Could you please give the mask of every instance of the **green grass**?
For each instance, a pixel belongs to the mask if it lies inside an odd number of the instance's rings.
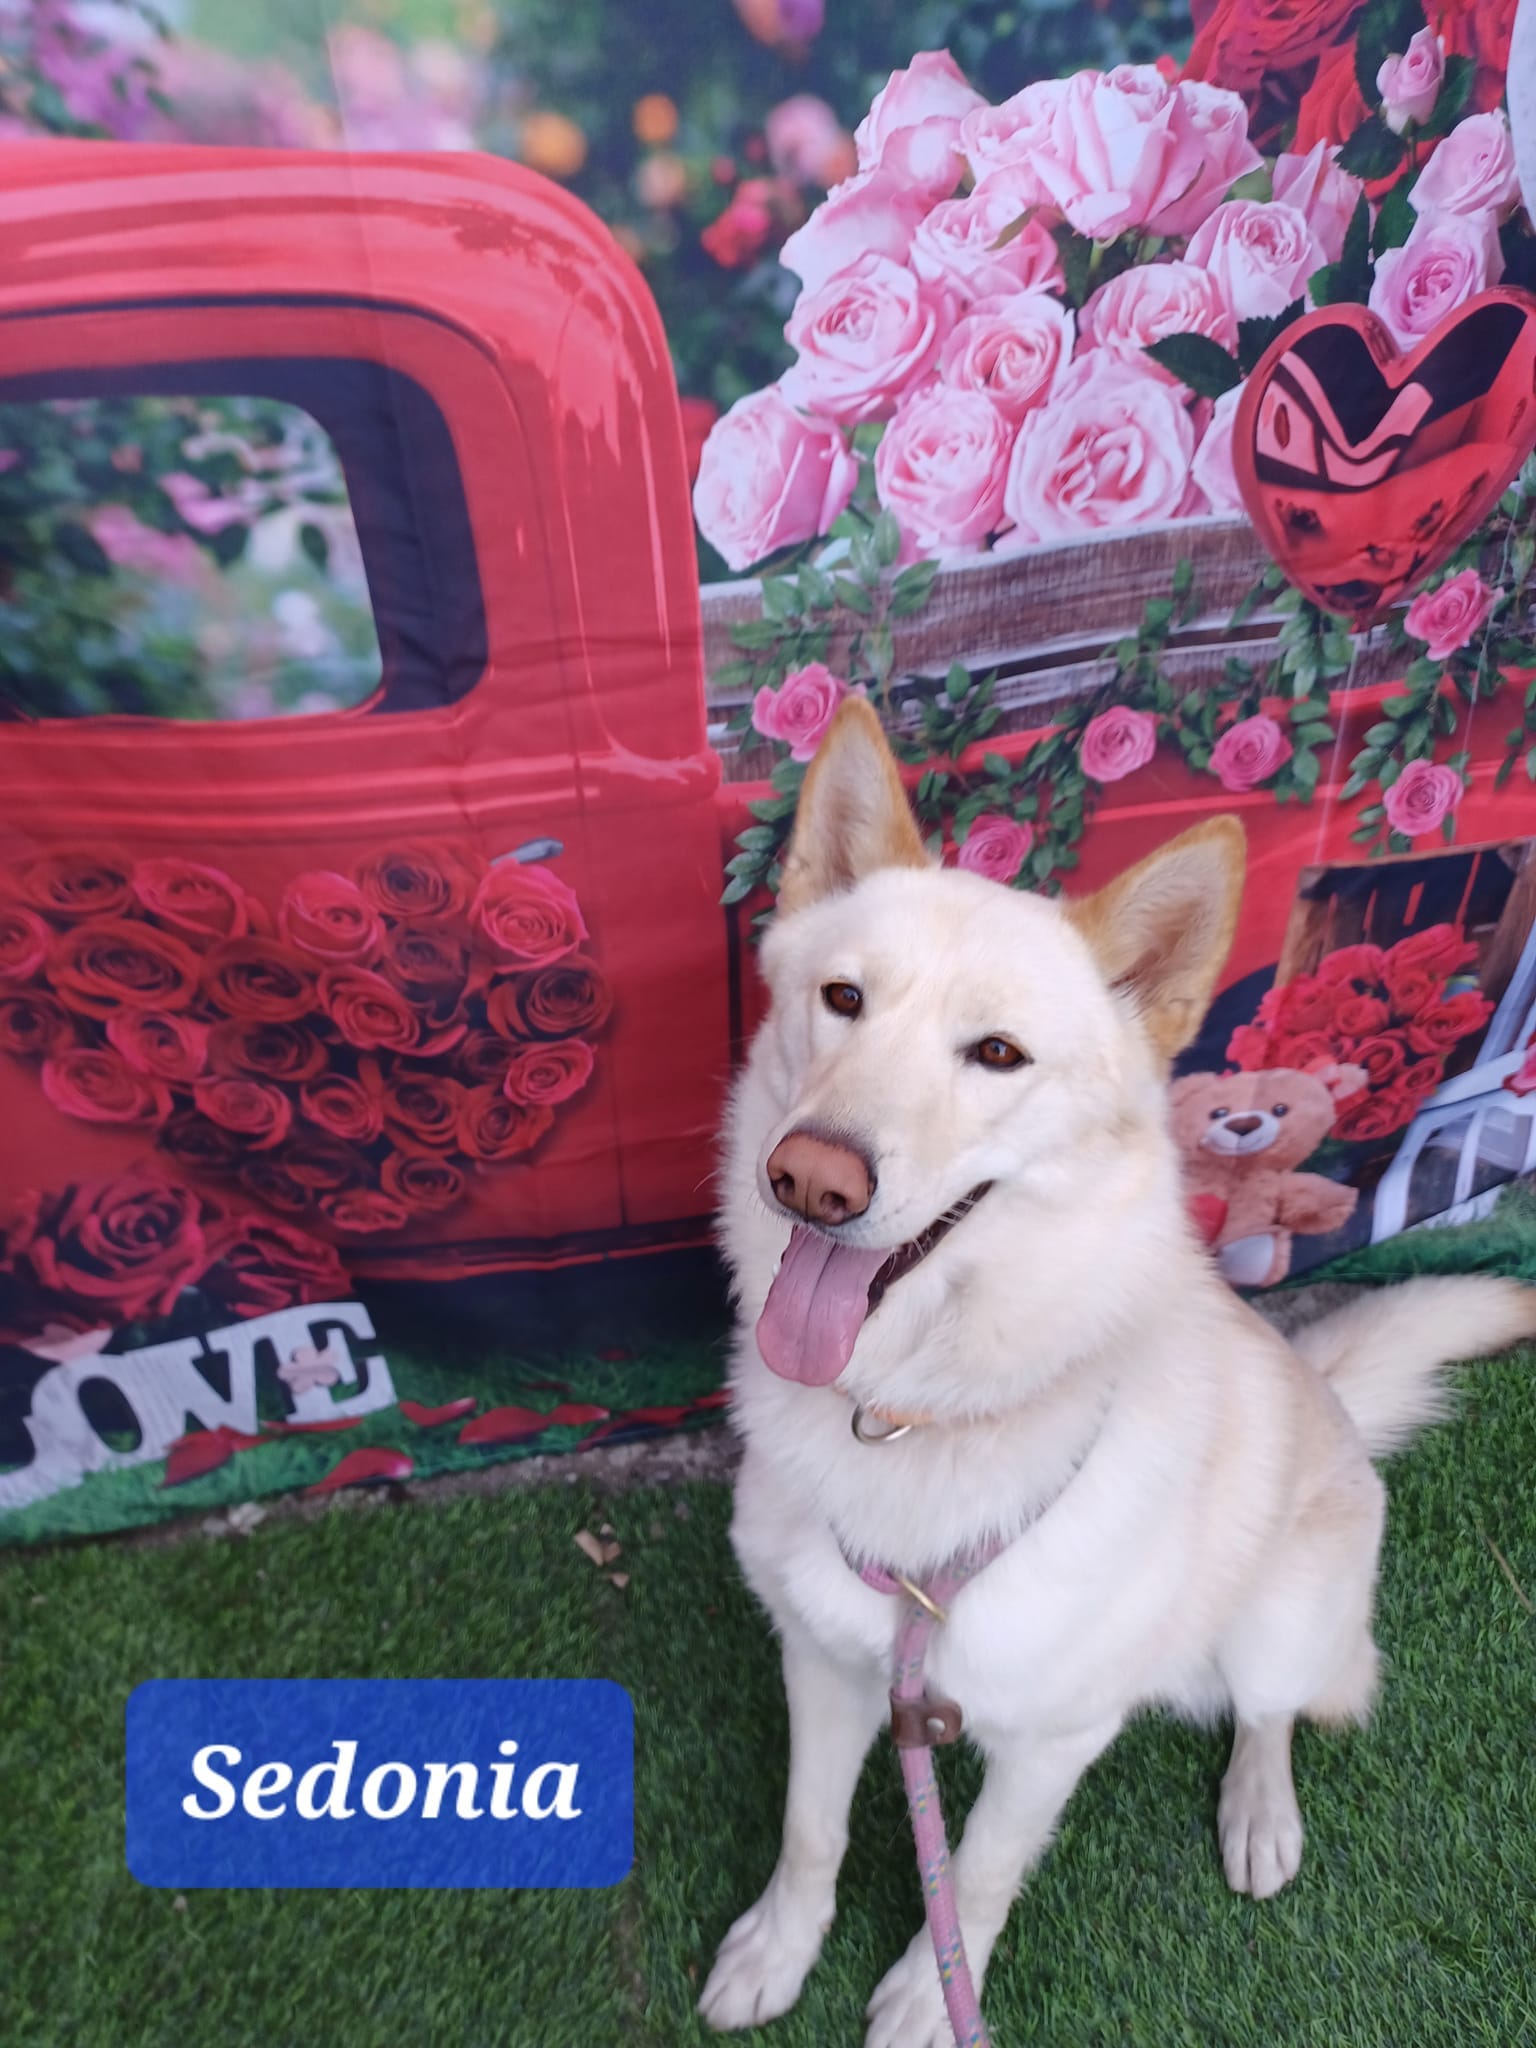
[[[784,1771],[784,1726],[771,1639],[730,1562],[720,1489],[595,1500],[584,1488],[375,1508],[261,1527],[246,1541],[10,1551],[0,1568],[0,2041],[23,2048],[666,2048],[705,2040],[691,2007],[715,1942],[772,1868]],[[1222,1739],[1150,1718],[1135,1725],[1086,1783],[1002,1941],[985,1998],[998,2047],[1136,2048],[1507,2048],[1536,2036],[1536,1627],[1487,1545],[1496,1543],[1525,1590],[1536,1595],[1536,1393],[1530,1355],[1476,1369],[1460,1417],[1396,1462],[1380,1631],[1390,1670],[1378,1721],[1362,1735],[1301,1737],[1296,1770],[1310,1837],[1299,1883],[1260,1907],[1226,1894],[1212,1840]],[[624,1886],[598,1894],[192,1892],[183,1906],[130,1880],[122,1862],[122,1704],[141,1678],[210,1675],[608,1675],[629,1687],[638,1712],[637,1863]],[[867,1993],[917,1925],[919,1904],[894,1762],[882,1743],[860,1793],[839,1921],[798,2013],[753,2038],[764,2048],[854,2048]],[[575,1528],[604,1518],[617,1525],[632,1583],[613,1590],[571,1544]],[[975,1786],[963,1757],[946,1772],[957,1809]]]

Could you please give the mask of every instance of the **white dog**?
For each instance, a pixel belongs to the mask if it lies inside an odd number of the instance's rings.
[[[856,1563],[923,1579],[969,1547],[1004,1538],[1008,1547],[957,1596],[928,1656],[929,1686],[957,1702],[988,1771],[953,1864],[959,1915],[977,1986],[1011,1903],[1079,1778],[1143,1703],[1236,1720],[1218,1814],[1228,1884],[1262,1899],[1296,1875],[1303,1840],[1289,1757],[1295,1718],[1349,1722],[1366,1714],[1376,1678],[1371,1616],[1385,1493],[1371,1462],[1441,1411],[1438,1366],[1536,1332],[1536,1292],[1499,1279],[1419,1281],[1355,1303],[1288,1344],[1229,1290],[1188,1227],[1166,1110],[1167,1062],[1197,1031],[1227,954],[1242,892],[1243,833],[1230,817],[1198,825],[1088,900],[1064,906],[929,862],[873,712],[850,699],[808,773],[763,963],[773,1000],[730,1111],[722,1225],[739,1305],[733,1408],[746,1445],[732,1527],[738,1559],[781,1636],[792,1745],[782,1853],[765,1893],[726,1935],[700,2007],[721,2030],[761,2023],[793,2005],[831,1922],[852,1794],[867,1750],[886,1721],[897,1602],[861,1582]],[[950,2038],[929,1937],[922,1929],[873,1994],[866,2048],[944,2048]]]

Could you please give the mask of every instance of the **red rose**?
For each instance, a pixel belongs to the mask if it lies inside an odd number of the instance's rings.
[[[1421,1098],[1433,1093],[1443,1081],[1445,1061],[1442,1055],[1417,1059],[1406,1066],[1397,1085],[1415,1098]]]
[[[209,1028],[184,1015],[167,1012],[121,1009],[106,1018],[106,1038],[135,1071],[172,1083],[188,1083],[200,1076],[207,1063]]]
[[[299,876],[286,890],[278,917],[280,934],[296,949],[328,965],[347,963],[366,965],[376,957],[384,937],[383,920],[355,883],[334,872],[316,871]]]
[[[1418,964],[1397,962],[1389,958],[1385,972],[1385,979],[1394,1017],[1398,1019],[1411,1019],[1423,1008],[1440,1000],[1444,991],[1444,979]]]
[[[322,1212],[338,1229],[354,1234],[369,1234],[396,1231],[406,1226],[410,1219],[405,1204],[375,1189],[360,1188],[324,1195],[320,1204]]]
[[[1389,1013],[1387,1005],[1375,997],[1341,991],[1334,1013],[1334,1030],[1346,1039],[1375,1036],[1387,1025]]]
[[[223,1307],[240,1316],[258,1316],[301,1302],[317,1302],[346,1298],[352,1286],[334,1246],[315,1238],[289,1224],[247,1213],[215,1232],[209,1247],[212,1263],[203,1286]]]
[[[1260,86],[1268,75],[1304,65],[1334,44],[1358,6],[1358,0],[1221,0],[1199,31],[1182,76],[1241,91]]]
[[[1259,1020],[1276,1032],[1294,1033],[1332,1030],[1339,992],[1310,974],[1269,989],[1261,1001],[1257,1013]]]
[[[588,935],[575,894],[549,867],[507,860],[495,865],[479,886],[472,908],[472,921],[498,960],[518,965],[541,966],[566,958]]]
[[[44,1060],[40,1073],[43,1093],[58,1110],[82,1120],[151,1129],[163,1123],[171,1113],[172,1099],[166,1086],[156,1078],[135,1072],[114,1049],[76,1046],[59,1049]]]
[[[139,903],[152,916],[192,938],[205,941],[241,937],[252,927],[252,906],[246,894],[221,870],[181,859],[165,858],[138,862],[132,871],[132,886]]]
[[[306,1081],[323,1072],[326,1066],[326,1049],[307,1027],[297,1023],[231,1018],[214,1026],[209,1041],[209,1059],[215,1071],[225,1074],[240,1074],[293,1084]]]
[[[87,848],[58,853],[34,860],[21,871],[18,882],[26,900],[40,910],[67,921],[100,916],[112,917],[131,911],[134,901],[131,879],[131,863],[115,854]]]
[[[1403,1068],[1405,1055],[1401,1035],[1394,1033],[1365,1038],[1351,1048],[1350,1060],[1365,1069],[1370,1087],[1377,1090],[1396,1078]]]
[[[458,1070],[470,1084],[491,1084],[499,1089],[502,1084],[512,1056],[512,1050],[505,1038],[490,1030],[469,1033],[458,1050],[457,1061]]]
[[[1270,1062],[1270,1037],[1268,1031],[1254,1024],[1244,1024],[1235,1028],[1226,1048],[1226,1057],[1245,1073],[1263,1070]]]
[[[278,1153],[259,1153],[246,1159],[239,1169],[240,1185],[267,1207],[289,1215],[306,1215],[316,1206],[317,1192],[296,1178]]]
[[[241,1136],[252,1150],[268,1150],[280,1143],[290,1127],[292,1110],[288,1096],[273,1083],[242,1076],[204,1078],[195,1084],[193,1095],[196,1107],[213,1122]]]
[[[0,982],[15,984],[30,981],[44,966],[54,935],[52,928],[36,913],[19,904],[3,903],[0,907]]]
[[[60,1195],[36,1202],[8,1243],[11,1260],[22,1261],[36,1283],[125,1320],[169,1313],[183,1289],[197,1280],[207,1264],[202,1199],[189,1189],[171,1184],[144,1168],[135,1168],[109,1182],[67,1189]]]
[[[473,1158],[488,1162],[509,1159],[531,1150],[553,1125],[553,1111],[546,1106],[528,1106],[511,1103],[503,1094],[487,1085],[464,1092],[459,1111],[457,1135],[459,1146]]]
[[[593,1055],[590,1046],[581,1039],[550,1043],[529,1044],[515,1049],[504,1079],[503,1092],[509,1101],[523,1105],[552,1104],[567,1100],[583,1089],[593,1070]]]
[[[1298,111],[1296,135],[1291,147],[1294,154],[1305,155],[1320,141],[1330,148],[1343,145],[1369,117],[1356,77],[1353,43],[1344,43],[1324,56],[1319,64],[1312,84],[1303,97]]]
[[[1400,973],[1414,967],[1420,969],[1444,981],[1476,961],[1478,953],[1477,944],[1467,940],[1461,930],[1447,922],[1426,928],[1396,943],[1387,956],[1387,962]]]
[[[413,1211],[436,1212],[451,1208],[462,1198],[465,1178],[456,1166],[441,1157],[395,1153],[384,1160],[380,1176],[382,1191]]]
[[[1348,1142],[1360,1142],[1384,1137],[1406,1126],[1416,1113],[1418,1098],[1398,1083],[1360,1096],[1340,1114],[1334,1126],[1334,1135]]]
[[[415,845],[389,850],[363,863],[354,873],[362,894],[374,908],[390,917],[403,919],[444,918],[460,913],[468,902],[476,879],[454,854]]]
[[[69,1041],[74,1028],[69,1016],[55,999],[43,993],[18,993],[0,997],[0,1050],[22,1058],[37,1057]]]
[[[174,1012],[188,1007],[197,992],[201,962],[184,942],[145,923],[104,917],[78,924],[59,937],[50,956],[49,977],[52,987],[68,1007],[101,1020],[120,1007]]]
[[[204,987],[213,1004],[231,1016],[271,1022],[291,1022],[303,1017],[315,1007],[315,983],[311,969],[277,940],[250,936],[221,943],[208,956],[204,964]]]
[[[193,1109],[181,1109],[157,1133],[157,1146],[190,1171],[221,1176],[234,1169],[244,1155],[244,1148],[230,1132]]]
[[[468,950],[456,937],[433,926],[401,924],[388,931],[379,969],[413,1004],[455,1006],[474,985],[482,986],[489,975],[482,964],[473,968]]]
[[[1461,1040],[1482,1030],[1492,1013],[1495,1005],[1475,991],[1464,991],[1449,996],[1420,1010],[1407,1028],[1408,1045],[1417,1053],[1432,1055],[1445,1053]]]
[[[1319,979],[1331,986],[1340,986],[1350,983],[1373,989],[1381,982],[1386,956],[1382,949],[1372,944],[1357,944],[1334,950],[1320,961],[1316,971]]]
[[[367,1158],[352,1145],[319,1133],[300,1131],[291,1136],[281,1154],[283,1164],[296,1183],[317,1192],[329,1192],[363,1186],[371,1179],[371,1169]]]
[[[321,974],[318,989],[319,1003],[348,1042],[357,1048],[411,1051],[421,1043],[420,1021],[411,1005],[381,975],[359,968],[331,968]]]
[[[1517,0],[1464,0],[1433,15],[1433,24],[1444,37],[1447,54],[1471,57],[1476,68],[1468,112],[1488,112],[1496,108],[1505,95],[1509,52]]]
[[[299,1092],[299,1105],[304,1118],[332,1136],[360,1143],[370,1143],[380,1135],[383,1127],[383,1085],[376,1062],[360,1061],[357,1079],[333,1072],[303,1083]]]
[[[1289,1035],[1280,1034],[1271,1037],[1268,1060],[1263,1064],[1307,1070],[1334,1063],[1340,1057],[1333,1038],[1319,1031]]]
[[[454,1149],[458,1116],[464,1092],[457,1082],[429,1072],[396,1074],[388,1085],[385,1107],[385,1121],[403,1152],[442,1152]]]
[[[516,1006],[524,1035],[550,1039],[581,1035],[595,1030],[605,1022],[611,1009],[611,996],[601,972],[589,961],[578,959],[517,978]]]

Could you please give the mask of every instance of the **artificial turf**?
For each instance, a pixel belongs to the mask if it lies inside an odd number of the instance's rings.
[[[722,1488],[595,1497],[582,1485],[484,1498],[338,1509],[315,1522],[271,1521],[243,1540],[16,1550],[0,1556],[0,2041],[13,2048],[656,2048],[708,2039],[691,2010],[715,1943],[772,1869],[784,1772],[784,1721],[770,1636],[732,1568]],[[1379,1628],[1389,1668],[1377,1721],[1363,1734],[1300,1736],[1296,1769],[1309,1840],[1299,1882],[1260,1906],[1226,1893],[1212,1837],[1222,1738],[1149,1718],[1134,1725],[1078,1792],[1057,1844],[1013,1911],[984,1999],[998,2047],[1136,2048],[1508,2048],[1536,2038],[1536,1434],[1536,1359],[1526,1353],[1472,1369],[1459,1416],[1395,1462]],[[159,1892],[140,1889],[123,1866],[123,1701],[141,1678],[179,1675],[611,1676],[631,1690],[637,1714],[637,1858],[629,1880],[602,1893]],[[865,1998],[919,1921],[919,1899],[894,1761],[880,1744],[861,1788],[837,1925],[797,2012],[753,2038],[767,2048],[855,2048]],[[631,1581],[616,1590],[572,1543],[576,1529],[615,1524]],[[964,1807],[975,1770],[964,1757],[945,1759],[953,1806]]]

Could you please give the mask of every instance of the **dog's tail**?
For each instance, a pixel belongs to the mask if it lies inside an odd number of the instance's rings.
[[[1291,1340],[1296,1351],[1332,1384],[1373,1457],[1397,1450],[1420,1428],[1447,1415],[1452,1402],[1442,1372],[1453,1361],[1493,1353],[1536,1333],[1536,1289],[1502,1277],[1419,1278],[1364,1295],[1298,1332]]]

